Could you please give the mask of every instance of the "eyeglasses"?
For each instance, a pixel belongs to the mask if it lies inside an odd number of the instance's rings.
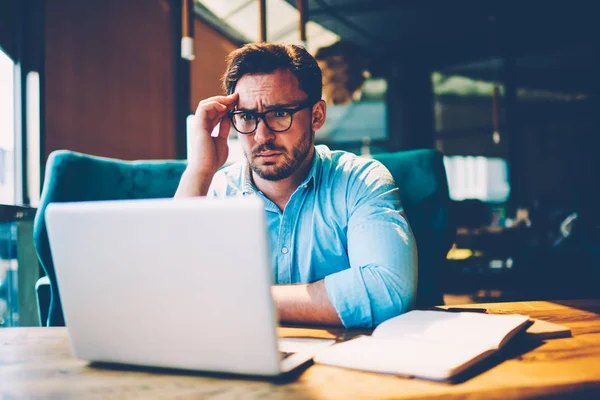
[[[259,118],[263,120],[268,129],[273,132],[283,132],[289,130],[293,121],[293,115],[298,112],[315,104],[311,101],[305,101],[295,108],[280,108],[267,111],[261,113],[247,110],[233,110],[229,112],[229,116],[235,129],[242,134],[252,134],[257,128]]]

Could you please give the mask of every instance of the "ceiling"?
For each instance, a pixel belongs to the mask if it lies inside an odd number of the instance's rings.
[[[220,29],[228,29],[227,36],[236,36],[239,42],[255,42],[260,40],[259,33],[259,5],[257,0],[195,0],[196,5],[195,12],[205,19],[212,19],[213,25],[217,24]],[[266,10],[267,37],[270,42],[277,42],[300,43],[298,29],[299,13],[297,9],[284,0],[268,0]],[[313,21],[308,21],[306,26],[307,48],[312,54],[320,47],[330,45],[340,40],[339,36]],[[218,22],[213,19],[217,18]]]
[[[309,18],[343,38],[360,44],[372,61],[372,70],[386,64],[388,60],[421,64],[425,67],[490,80],[498,80],[502,71],[502,59],[508,54],[514,61],[514,72],[523,85],[540,88],[561,88],[565,90],[585,90],[590,87],[590,79],[595,79],[598,62],[597,52],[600,34],[595,1],[573,0],[569,1],[459,0],[308,0]],[[292,5],[296,6],[296,0],[285,0]]]

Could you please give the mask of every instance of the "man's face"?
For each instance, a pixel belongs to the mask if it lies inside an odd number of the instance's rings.
[[[313,151],[314,131],[322,126],[325,115],[323,102],[318,102],[315,106],[300,110],[292,115],[292,123],[289,129],[283,132],[273,132],[266,125],[263,119],[259,119],[256,131],[250,134],[239,134],[240,141],[245,155],[253,172],[263,179],[274,181],[288,178],[302,166],[311,159]],[[298,79],[289,71],[285,70],[278,70],[270,74],[244,75],[238,82],[234,91],[240,94],[236,109],[258,112],[263,112],[280,109],[295,109],[307,100],[307,96],[299,87]]]

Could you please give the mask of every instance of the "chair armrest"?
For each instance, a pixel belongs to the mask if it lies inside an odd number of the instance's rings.
[[[50,281],[48,277],[44,276],[37,281],[35,287],[38,311],[40,326],[46,326],[47,324],[48,315],[51,297],[51,290]]]

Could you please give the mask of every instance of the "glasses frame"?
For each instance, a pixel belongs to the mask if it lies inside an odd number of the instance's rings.
[[[298,107],[292,108],[288,108],[284,107],[280,108],[276,108],[266,111],[262,112],[258,112],[246,110],[233,110],[228,113],[228,115],[232,123],[232,125],[237,132],[243,135],[248,135],[254,133],[258,127],[259,119],[262,119],[265,125],[270,131],[278,133],[285,132],[289,130],[293,124],[293,118],[296,113],[302,110],[307,108],[311,108],[316,102],[309,100],[307,100],[301,103],[300,103]],[[285,129],[281,130],[272,129],[269,125],[265,117],[268,113],[275,112],[280,112],[282,111],[286,112],[290,114],[290,122],[289,126]],[[234,120],[234,116],[238,114],[243,114],[245,113],[249,113],[253,115],[255,120],[255,126],[253,130],[248,132],[243,132],[239,130],[235,124]]]

